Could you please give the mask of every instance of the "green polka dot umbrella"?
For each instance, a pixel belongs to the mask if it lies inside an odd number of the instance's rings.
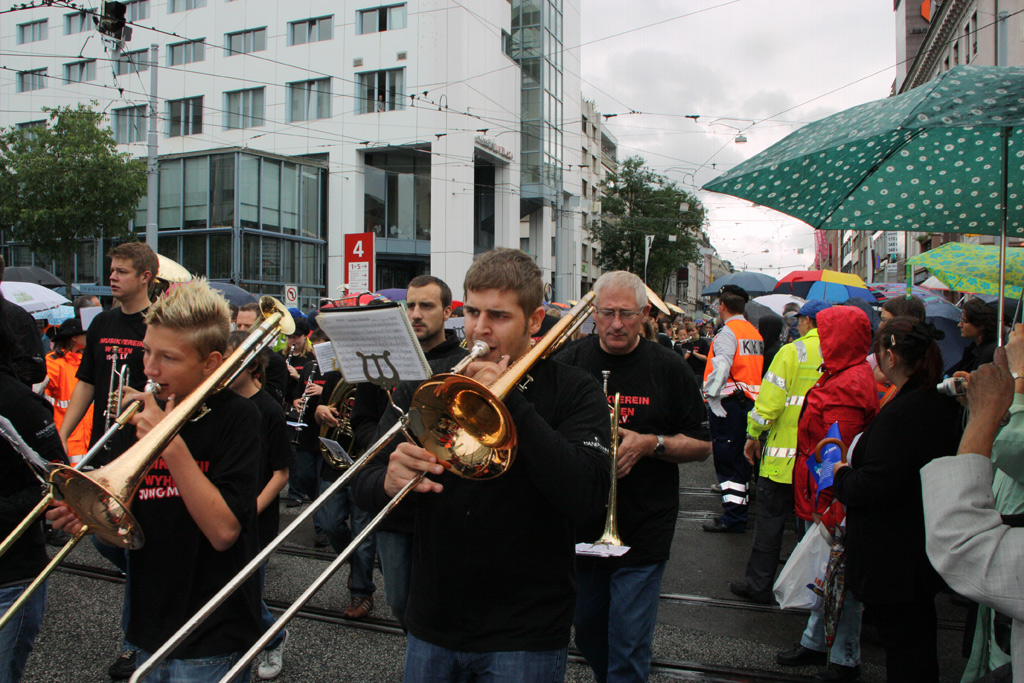
[[[1024,236],[1024,67],[991,67],[959,66],[904,94],[860,105],[807,125],[704,186],[708,190],[725,193],[773,208],[821,229],[910,231]]]

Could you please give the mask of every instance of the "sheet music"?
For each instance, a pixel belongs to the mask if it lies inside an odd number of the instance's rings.
[[[372,374],[388,376],[396,371],[401,381],[416,380],[423,381],[432,374],[408,318],[404,308],[397,304],[380,306],[343,308],[333,311],[321,312],[317,319],[320,326],[331,340],[339,368],[347,382],[356,383],[369,381],[364,369],[364,364]]]
[[[83,330],[87,331],[92,321],[97,315],[103,311],[103,307],[85,307],[80,310],[79,315]]]
[[[347,453],[343,446],[340,445],[337,441],[324,437],[319,437],[319,439],[336,459],[349,465],[353,464],[353,460]]]
[[[334,370],[340,370],[332,343],[328,341],[316,344],[312,347],[317,363],[317,367],[320,368],[321,373],[325,373]]]
[[[580,543],[575,545],[577,555],[582,555],[600,557],[615,557],[623,555],[631,548],[628,546],[617,546],[602,544]]]

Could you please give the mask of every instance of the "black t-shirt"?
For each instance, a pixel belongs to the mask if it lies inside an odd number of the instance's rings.
[[[269,354],[265,371],[266,377],[264,388],[274,400],[283,405],[285,391],[290,377],[287,370],[287,364],[284,358],[280,354],[274,353]]]
[[[142,341],[146,333],[145,311],[127,315],[119,307],[99,313],[93,320],[88,329],[81,363],[76,375],[78,379],[94,386],[92,444],[104,434],[105,417],[113,361],[120,368],[126,364],[129,369],[129,384],[132,389],[141,390],[145,385]],[[135,428],[131,425],[126,425],[108,441],[110,448],[102,451],[89,463],[95,468],[106,464],[122,453],[136,441]],[[122,400],[122,410],[128,404]]]
[[[257,392],[249,398],[259,409],[263,426],[262,436],[264,441],[264,457],[261,463],[258,489],[261,493],[272,477],[274,471],[293,468],[294,453],[282,406],[263,390]],[[258,529],[261,548],[265,547],[277,535],[279,528],[279,505],[271,503],[258,516]]]
[[[53,421],[53,407],[41,397],[34,394],[8,367],[0,371],[0,415],[8,419],[26,444],[45,460],[66,463],[62,446]],[[5,438],[0,437],[0,537],[6,537],[43,497],[43,487],[24,460]],[[48,561],[44,540],[42,516],[40,517],[0,559],[0,587],[29,581],[41,571]]]
[[[710,350],[710,343],[708,339],[699,336],[697,339],[678,343],[678,345],[682,350],[691,352],[685,360],[688,366],[690,367],[698,381],[702,381],[706,363],[706,358]],[[704,361],[694,356],[692,352],[696,352],[705,357]]]
[[[193,422],[186,422],[179,434],[208,479],[215,485],[243,529],[234,544],[225,551],[216,551],[191,517],[162,458],[158,458],[139,489],[131,509],[146,537],[143,547],[129,552],[131,610],[126,634],[129,641],[152,653],[161,645],[259,552],[255,502],[259,492],[260,461],[262,456],[260,412],[253,402],[225,389],[206,400],[210,412]],[[171,655],[176,658],[206,657],[245,651],[261,633],[259,579],[255,572]]]
[[[299,430],[297,442],[294,448],[316,454],[320,452],[319,432],[320,426],[316,424],[315,417],[316,410],[322,400],[327,400],[330,396],[312,395],[307,400],[301,416],[295,411],[285,410],[290,419],[296,419],[300,417],[305,426]],[[310,356],[304,359],[293,358],[292,363],[299,373],[299,380],[292,380],[287,398],[288,408],[293,408],[293,401],[302,397],[308,381],[312,375],[312,383],[323,388],[325,384],[325,377],[320,372],[314,356]],[[289,428],[289,439],[295,435],[295,428]]]
[[[422,640],[451,649],[476,652],[555,649],[568,646],[575,599],[575,543],[577,522],[602,511],[607,499],[610,473],[608,415],[601,389],[586,373],[553,361],[541,361],[530,370],[531,381],[524,393],[516,388],[505,400],[518,434],[518,455],[507,472],[491,480],[466,480],[448,472],[434,478],[445,486],[441,494],[411,494],[416,505],[411,582],[406,619],[409,631]],[[378,487],[358,505],[379,510],[388,499],[381,476]],[[416,383],[401,384],[396,393],[396,404],[408,406]],[[430,362],[434,372],[450,369],[450,359]],[[486,587],[474,588],[474,582],[484,582]]]
[[[678,355],[641,337],[636,349],[626,355],[611,355],[601,349],[599,336],[594,335],[556,355],[556,360],[584,369],[603,381],[601,370],[610,370],[608,389],[610,395],[620,392],[621,424],[628,429],[642,433],[668,436],[679,434],[706,441],[711,440],[706,425],[706,409],[693,373]],[[644,456],[637,461],[630,473],[617,481],[618,527],[620,536],[631,549],[620,558],[579,557],[580,565],[598,562],[605,566],[638,566],[668,560],[678,514],[679,464]],[[580,526],[580,540],[593,541],[601,535],[606,516],[602,510],[602,515]]]

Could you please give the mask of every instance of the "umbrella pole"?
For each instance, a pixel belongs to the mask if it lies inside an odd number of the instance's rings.
[[[1004,127],[1000,129],[1003,142],[1003,173],[1002,200],[1001,232],[999,266],[998,315],[998,323],[997,327],[998,337],[997,346],[1004,346],[1004,336],[1003,327],[1005,302],[1004,301],[1007,239],[1007,218],[1008,214],[1007,197],[1008,169],[1008,146],[1010,130]]]

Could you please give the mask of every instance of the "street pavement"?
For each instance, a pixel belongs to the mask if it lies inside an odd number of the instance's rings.
[[[806,619],[804,615],[764,609],[748,609],[729,592],[728,583],[742,578],[753,534],[709,534],[702,531],[701,522],[720,510],[717,496],[705,492],[715,480],[711,460],[681,466],[681,512],[671,558],[662,587],[663,594],[717,599],[725,602],[702,604],[689,597],[662,600],[653,651],[656,661],[689,662],[706,667],[725,667],[770,675],[808,679],[815,668],[785,668],[775,665],[774,654],[797,643]],[[25,683],[90,683],[109,680],[105,670],[119,653],[122,584],[60,571],[51,576],[45,621],[23,679]],[[298,617],[291,624],[281,683],[317,683],[323,681],[401,681],[404,646],[403,636]],[[267,599],[291,602],[327,564],[326,560],[278,553],[271,559],[267,580]],[[962,629],[948,628],[939,630],[940,668],[944,681],[959,681],[965,662],[960,655]],[[880,683],[885,681],[883,652],[871,627],[864,627],[862,683]],[[346,566],[310,601],[313,606],[341,611],[347,604]],[[67,561],[111,570],[89,543],[81,543]],[[953,605],[946,594],[939,597],[939,619],[963,622],[965,608]],[[734,680],[669,670],[651,675],[651,681],[688,680]],[[569,662],[566,681],[593,681],[592,674],[586,664]],[[383,599],[383,580],[376,574],[378,590],[373,618],[392,619]],[[292,542],[313,549],[312,527],[303,529]],[[792,530],[785,535],[784,556],[790,552],[798,539]],[[282,501],[282,529],[299,511],[285,508]]]

